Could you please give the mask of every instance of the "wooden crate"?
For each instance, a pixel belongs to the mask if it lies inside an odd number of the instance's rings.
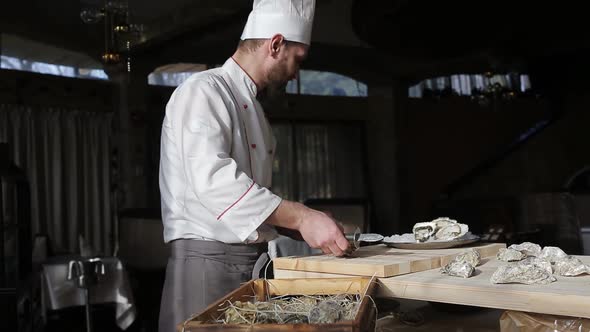
[[[376,309],[371,298],[375,295],[377,283],[375,278],[357,277],[356,278],[314,279],[257,279],[244,284],[204,310],[178,326],[177,330],[186,332],[203,331],[221,331],[225,332],[234,331],[302,331],[311,332],[315,331],[330,332],[363,332],[374,331],[376,319]],[[257,300],[263,300],[268,296],[291,295],[333,295],[335,294],[357,294],[366,295],[362,300],[359,311],[354,320],[350,321],[342,321],[330,324],[257,324],[253,325],[237,324],[225,324],[207,323],[218,317],[228,301],[249,301],[255,296]]]

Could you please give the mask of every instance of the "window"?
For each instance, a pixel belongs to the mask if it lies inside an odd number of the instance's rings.
[[[150,85],[169,86],[174,87],[178,86],[188,78],[195,73],[208,69],[207,65],[203,64],[179,63],[162,66],[158,68],[148,75],[148,84]]]
[[[527,93],[531,88],[531,84],[529,76],[525,74],[514,73],[493,75],[489,73],[483,75],[473,75],[463,74],[427,79],[409,88],[408,95],[411,98],[419,98],[446,95],[472,96],[484,92],[496,84],[503,89],[511,91],[515,93]]]
[[[287,85],[287,93],[294,94],[314,95],[325,96],[337,96],[360,97],[367,97],[367,85],[348,77],[336,73],[307,70],[300,70],[299,75],[299,79],[290,81]]]
[[[148,85],[170,86],[174,87],[179,85],[183,82],[195,72],[170,73],[164,72],[159,73],[150,73],[148,76]]]
[[[300,70],[298,80],[289,81],[286,88],[287,93],[294,94],[298,94],[324,96],[336,96],[363,97],[367,97],[367,85],[348,77],[330,72],[324,72],[309,70]],[[219,67],[222,65],[217,65],[210,67],[204,64],[170,64],[157,69],[148,76],[148,84],[152,85],[167,86],[178,86],[194,73],[215,67]]]
[[[14,57],[0,56],[0,68],[5,69],[25,71],[51,75],[70,77],[76,78],[93,79],[108,80],[108,76],[102,69],[82,68],[31,61]]]
[[[273,168],[273,181],[272,190],[280,196],[290,200],[303,202],[308,199],[339,198],[366,198],[366,191],[364,163],[364,131],[361,123],[323,123],[280,122],[272,124],[273,132],[277,140],[277,148]]]

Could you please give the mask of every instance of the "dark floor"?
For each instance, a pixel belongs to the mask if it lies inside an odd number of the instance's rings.
[[[47,319],[47,325],[39,330],[45,332],[81,332],[86,331],[85,311],[85,307],[74,307],[50,312]],[[104,305],[91,305],[92,332],[116,332],[123,331],[116,326],[115,316],[115,306],[110,304]],[[140,331],[138,324],[134,323],[125,331],[133,332]]]
[[[160,299],[164,278],[165,271],[143,271],[128,269],[128,273],[136,307],[137,314],[134,323],[124,331],[128,332],[157,332]],[[34,329],[40,332],[86,332],[85,307],[74,307],[65,309],[49,312],[46,326]],[[92,332],[118,332],[123,331],[116,325],[115,314],[115,303],[111,304],[93,304],[91,307]]]
[[[125,330],[120,329],[117,325],[115,319],[115,305],[108,304],[93,305],[91,310],[92,332],[119,332],[123,331],[130,332],[157,332],[157,316],[153,319],[150,317],[141,316],[139,312],[136,319],[132,325]],[[51,312],[48,317],[46,326],[35,329],[40,332],[82,332],[86,331],[86,324],[84,307],[74,307]]]

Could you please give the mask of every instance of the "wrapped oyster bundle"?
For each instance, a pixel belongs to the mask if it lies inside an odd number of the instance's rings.
[[[519,251],[527,255],[528,256],[535,256],[535,257],[540,255],[542,251],[540,245],[534,243],[528,242],[524,242],[520,244],[514,244],[508,247],[508,249],[511,249]]]
[[[338,302],[329,300],[327,301],[323,301],[318,304],[311,309],[309,315],[309,320],[311,324],[317,324],[334,323],[340,320],[342,315],[343,307]]]
[[[496,256],[498,260],[499,260],[507,262],[519,261],[525,258],[526,258],[526,254],[520,251],[514,249],[506,248],[501,248],[498,252]]]
[[[498,268],[491,277],[490,281],[494,284],[516,283],[529,284],[548,284],[557,280],[545,269],[544,269],[533,264],[524,264],[520,263],[512,263]]]
[[[445,217],[441,217],[429,222],[423,222],[415,224],[412,231],[417,242],[425,242],[430,240],[445,241],[450,241],[461,237],[467,233],[469,229],[468,225],[459,223],[455,220]]]
[[[590,275],[590,266],[585,264],[579,259],[575,257],[571,256],[566,257],[561,259],[556,262],[554,266],[555,270],[555,274],[562,276],[577,276],[585,273]]]
[[[457,256],[450,262],[440,269],[441,274],[447,274],[451,276],[455,276],[459,277],[468,278],[472,275],[475,270],[475,267],[479,264],[481,260],[481,256],[479,252],[473,249],[472,249]]]
[[[557,247],[548,246],[544,247],[539,257],[543,258],[547,260],[552,263],[554,263],[563,259],[567,257],[568,256],[563,250],[558,247]]]

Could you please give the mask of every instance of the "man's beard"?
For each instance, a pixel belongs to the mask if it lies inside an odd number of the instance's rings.
[[[286,93],[286,87],[288,82],[282,81],[278,82],[272,82],[267,88],[267,96],[272,99],[283,97]]]
[[[274,71],[270,72],[268,76],[268,84],[261,96],[263,99],[271,101],[279,99],[286,95],[286,87],[288,83],[286,71],[284,67],[277,67]]]

